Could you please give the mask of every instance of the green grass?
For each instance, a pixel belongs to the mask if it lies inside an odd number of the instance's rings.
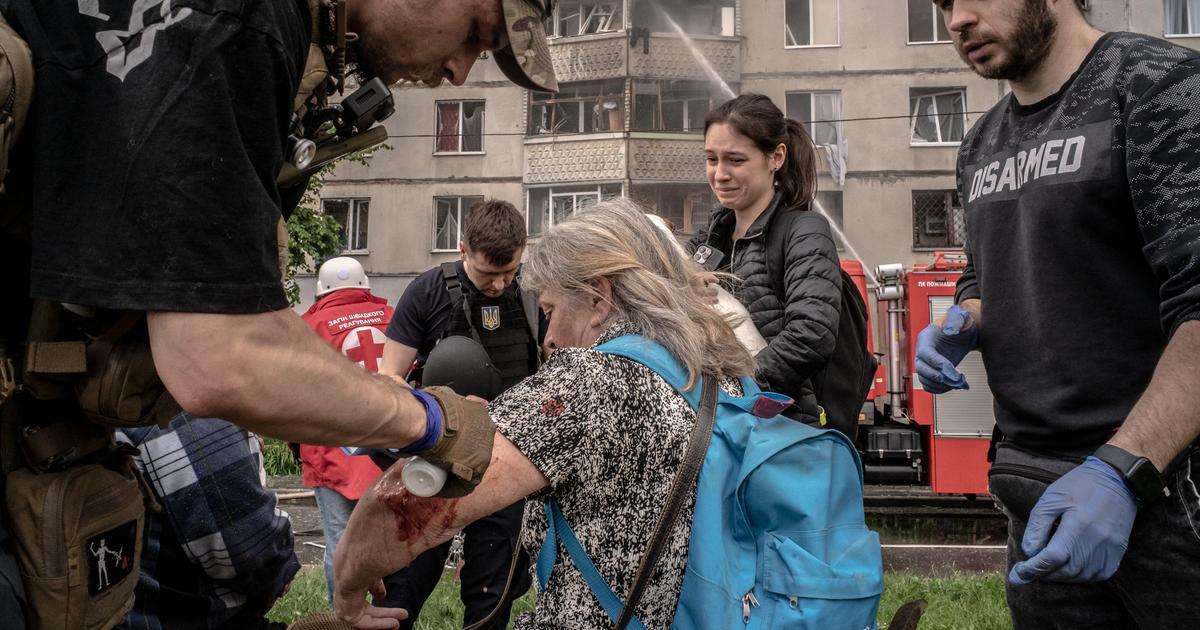
[[[941,578],[922,577],[909,574],[891,574],[887,577],[878,617],[881,630],[901,604],[916,599],[926,599],[928,607],[919,626],[920,630],[997,630],[1011,628],[1004,597],[1002,575],[963,575]],[[274,621],[289,623],[309,614],[327,610],[324,580],[320,567],[306,567],[300,572],[287,595],[279,600],[268,616]],[[462,608],[458,596],[459,588],[447,572],[423,609],[422,615],[416,626],[417,630],[457,630],[462,628]],[[535,593],[531,590],[514,604],[514,616],[533,608]]]
[[[978,630],[1007,629],[1011,627],[1004,594],[1004,575],[960,575],[949,577],[934,578],[904,574],[888,574],[885,578],[885,590],[881,602],[878,617],[881,629],[903,603],[917,599],[924,599],[929,603],[919,626],[920,630]]]
[[[301,475],[301,465],[285,442],[269,437],[264,437],[263,464],[268,476],[295,475]]]

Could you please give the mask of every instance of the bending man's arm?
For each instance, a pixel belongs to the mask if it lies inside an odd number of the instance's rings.
[[[155,366],[168,390],[184,409],[197,416],[224,418],[247,429],[288,441],[330,446],[403,447],[423,438],[427,427],[425,410],[409,391],[389,378],[378,377],[350,363],[313,333],[293,311],[285,310],[249,315],[236,315],[153,312],[146,314]]]
[[[378,608],[366,604],[365,597],[368,590],[382,589],[381,579],[408,565],[420,553],[448,540],[469,523],[495,512],[547,486],[549,482],[542,473],[501,434],[495,433],[492,460],[479,486],[470,495],[457,499],[420,498],[409,494],[399,479],[403,462],[390,467],[357,504],[335,555],[336,591],[334,597],[335,608],[341,618],[361,628],[396,628],[397,620],[408,616],[397,609]]]
[[[417,355],[417,349],[389,338],[385,342],[383,354],[378,373],[395,377],[400,380],[404,380]]]

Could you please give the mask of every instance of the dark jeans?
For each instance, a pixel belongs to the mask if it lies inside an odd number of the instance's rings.
[[[1090,583],[1062,583],[1038,581],[1022,586],[1005,585],[1014,629],[1144,628],[1148,629],[1195,627],[1200,613],[1200,494],[1196,491],[1200,477],[1200,451],[1193,451],[1166,476],[1170,496],[1139,509],[1127,550],[1115,575],[1107,581]],[[1008,566],[1027,558],[1020,546],[1028,515],[1050,482],[1077,466],[1084,459],[1033,452],[1007,443],[1000,443],[989,479],[991,492],[1009,519]]]
[[[461,598],[464,605],[464,628],[487,617],[499,607],[489,623],[479,628],[503,630],[508,624],[513,601],[523,595],[531,586],[528,555],[522,550],[517,556],[516,567],[512,566],[523,516],[524,500],[466,526],[463,553],[465,563],[461,572]],[[402,607],[409,611],[409,618],[401,623],[401,630],[413,629],[421,608],[441,578],[451,543],[447,542],[418,556],[410,566],[391,576],[387,585],[389,592],[385,605]],[[511,572],[513,577],[506,594],[504,589]]]

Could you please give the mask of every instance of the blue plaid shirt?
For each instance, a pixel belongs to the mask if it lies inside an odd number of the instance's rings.
[[[253,628],[299,570],[289,516],[277,508],[274,494],[266,489],[259,442],[255,436],[221,419],[195,418],[185,413],[176,416],[165,431],[156,426],[118,430],[118,438],[139,447],[138,465],[163,509],[159,514],[148,513],[141,568],[134,605],[122,627],[136,630],[236,628]]]

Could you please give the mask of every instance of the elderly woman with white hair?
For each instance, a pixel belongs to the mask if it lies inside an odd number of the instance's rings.
[[[600,203],[548,231],[526,258],[522,283],[535,291],[550,322],[544,344],[550,356],[543,368],[491,403],[488,411],[497,428],[491,464],[475,492],[459,499],[417,498],[403,490],[397,465],[360,501],[337,552],[335,604],[341,617],[362,628],[392,628],[400,613],[366,605],[364,593],[378,586],[378,579],[407,565],[415,555],[452,537],[464,525],[527,496],[554,497],[605,581],[618,593],[628,592],[684,453],[697,414],[684,398],[654,371],[629,359],[596,350],[598,345],[632,332],[660,343],[685,367],[693,386],[701,374],[718,376],[725,392],[741,396],[738,378],[752,374],[756,365],[723,317],[710,306],[700,270],[631,202],[618,199]],[[517,620],[516,628],[601,628],[612,623],[566,554],[559,554],[534,611]],[[647,628],[670,627],[682,586],[695,499],[694,487],[674,524],[636,612]],[[535,556],[549,529],[539,501],[526,508],[523,545]]]

